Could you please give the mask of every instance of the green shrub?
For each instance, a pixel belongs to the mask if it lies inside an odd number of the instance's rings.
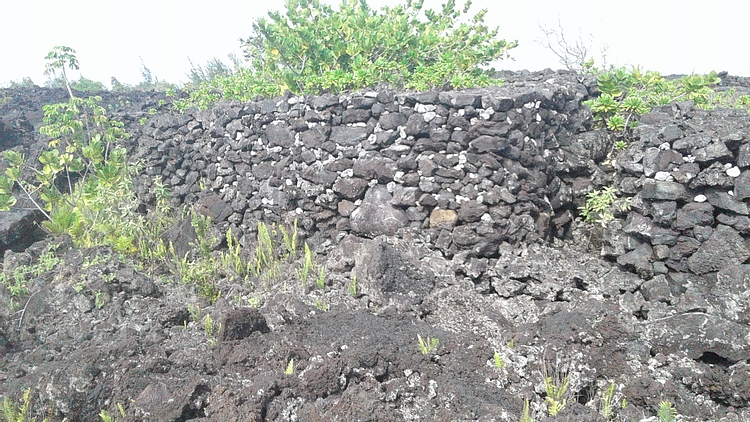
[[[82,76],[77,80],[71,83],[71,88],[83,92],[97,93],[107,90],[103,83],[86,78]]]
[[[720,82],[715,71],[705,75],[693,75],[673,80],[666,80],[657,72],[649,71],[643,72],[639,67],[634,67],[630,70],[623,67],[614,70],[598,73],[598,88],[602,95],[586,102],[590,107],[596,120],[620,137],[627,136],[636,125],[639,117],[648,112],[655,106],[668,104],[676,101],[689,100],[694,101],[697,107],[708,109],[720,104],[723,100],[722,96],[715,93],[710,87]]]
[[[4,176],[0,176],[0,210],[8,210],[17,200],[12,195],[12,188],[16,183],[47,219],[44,225],[52,233],[69,234],[89,228],[93,221],[100,220],[101,199],[106,203],[115,201],[119,204],[123,190],[129,191],[125,150],[116,146],[116,142],[128,137],[122,123],[108,118],[104,108],[99,105],[101,97],[90,97],[86,99],[71,97],[69,102],[44,106],[44,124],[39,131],[51,138],[48,148],[40,154],[38,166],[31,166],[35,180],[29,181],[22,176],[27,165],[24,155],[14,150],[6,151],[4,155],[9,164]]]
[[[455,0],[449,0],[439,11],[423,10],[423,1],[407,0],[405,4],[374,10],[363,0],[343,0],[337,10],[317,0],[287,0],[285,13],[275,11],[253,23],[253,33],[243,42],[249,68],[239,68],[230,76],[221,75],[197,87],[186,100],[176,101],[178,109],[196,106],[203,108],[220,99],[250,100],[254,95],[275,96],[287,90],[298,93],[340,92],[374,86],[382,82],[411,89],[424,90],[450,84],[454,87],[484,86],[496,82],[481,67],[504,57],[509,50],[517,46],[517,41],[509,42],[497,38],[498,28],[490,29],[484,23],[485,9],[466,19],[471,4],[468,0],[460,11],[456,9]]]

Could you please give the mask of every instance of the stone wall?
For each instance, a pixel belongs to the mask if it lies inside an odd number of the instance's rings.
[[[422,231],[448,256],[467,249],[479,258],[496,258],[500,242],[534,242],[564,235],[578,205],[575,200],[588,190],[611,146],[604,132],[591,131],[590,113],[580,103],[589,96],[589,88],[571,75],[549,73],[502,87],[451,92],[397,93],[386,88],[344,95],[292,96],[241,103],[221,104],[210,110],[152,116],[133,141],[133,158],[145,163],[145,174],[139,184],[142,198],[153,198],[148,189],[154,177],[161,176],[175,196],[175,205],[199,203],[202,210],[224,228],[231,226],[233,233],[250,234],[245,243],[252,242],[257,221],[290,221],[297,218],[308,236],[316,239],[318,244],[349,231],[369,238],[410,228]]]
[[[702,275],[719,271],[746,262],[750,255],[747,244],[750,231],[750,221],[747,201],[750,196],[750,115],[746,110],[720,109],[708,111],[695,108],[691,101],[660,107],[642,117],[636,132],[637,140],[614,158],[616,186],[626,195],[633,196],[632,209],[625,221],[613,223],[605,236],[603,253],[646,278],[675,272]],[[688,283],[684,277],[672,276],[679,278],[681,284]]]
[[[472,275],[479,278],[492,263],[502,243],[537,242],[575,238],[577,210],[591,189],[614,184],[625,197],[632,197],[631,210],[603,230],[601,255],[648,279],[685,281],[685,274],[703,275],[746,262],[749,257],[750,212],[746,203],[750,195],[750,116],[743,110],[703,111],[688,101],[661,107],[642,117],[631,146],[609,157],[613,142],[604,131],[594,130],[590,112],[582,103],[596,92],[595,79],[563,72],[504,73],[505,86],[483,89],[443,92],[396,92],[387,87],[345,95],[287,96],[244,103],[221,103],[211,110],[175,114],[159,93],[104,94],[104,102],[114,117],[123,121],[132,137],[127,143],[133,159],[145,164],[135,187],[145,203],[153,203],[153,181],[158,175],[172,191],[174,207],[190,204],[213,218],[219,232],[231,228],[246,246],[252,245],[258,221],[290,223],[296,219],[306,239],[318,247],[335,242],[348,232],[369,238],[405,230],[416,230],[447,257],[464,259]],[[0,109],[5,128],[25,127],[14,135],[29,136],[28,125],[39,131],[41,104],[63,94],[38,88],[29,94],[14,89],[9,98],[24,98],[20,105],[6,104]],[[722,89],[746,90],[744,79],[723,75]],[[29,140],[13,138],[15,148],[33,149]],[[35,142],[46,142],[37,134]]]

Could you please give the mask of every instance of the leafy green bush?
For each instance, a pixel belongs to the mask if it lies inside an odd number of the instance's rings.
[[[466,19],[472,1],[467,1],[462,10],[457,10],[455,0],[449,0],[439,11],[425,10],[422,15],[423,0],[413,1],[391,8],[386,6],[377,11],[369,7],[365,0],[343,0],[337,10],[317,0],[287,0],[285,13],[271,11],[268,18],[258,19],[253,26],[253,33],[243,42],[249,67],[237,69],[231,76],[220,76],[196,88],[189,99],[176,103],[177,107],[183,109],[193,105],[203,107],[219,99],[247,100],[258,94],[269,96],[279,95],[287,90],[298,93],[340,92],[374,86],[384,81],[408,89],[425,90],[449,83],[454,87],[485,86],[495,81],[481,67],[504,57],[509,50],[517,46],[517,41],[509,42],[497,38],[498,28],[490,29],[484,23],[485,9]]]
[[[45,117],[40,132],[50,137],[49,147],[40,154],[38,166],[28,165],[23,154],[13,150],[6,151],[4,155],[9,164],[4,176],[0,176],[0,210],[8,210],[17,200],[12,195],[13,186],[17,184],[23,192],[45,216],[47,220],[43,224],[48,231],[57,234],[71,234],[75,240],[86,240],[93,241],[92,237],[106,237],[117,250],[132,249],[132,239],[128,240],[113,234],[110,226],[119,224],[121,211],[134,199],[130,187],[130,177],[124,149],[116,145],[117,141],[128,137],[121,122],[109,119],[99,97],[80,98],[72,97],[69,102],[44,106]],[[33,179],[23,177],[27,166],[33,174]]]
[[[590,223],[596,223],[604,226],[610,221],[614,219],[614,213],[617,211],[626,211],[630,209],[630,202],[633,198],[625,198],[618,201],[616,193],[616,189],[611,185],[600,190],[595,190],[588,193],[585,205],[579,208],[580,212],[583,217],[585,222]]]
[[[77,80],[71,83],[71,88],[83,92],[97,93],[107,90],[103,83],[86,78],[82,76]]]
[[[698,108],[711,108],[720,103],[721,96],[715,94],[711,86],[721,82],[714,71],[706,75],[693,75],[674,80],[666,80],[658,72],[650,71],[643,72],[640,68],[634,67],[628,71],[625,66],[611,71],[601,72],[598,76],[598,88],[602,95],[585,103],[590,106],[596,120],[619,136],[626,136],[637,124],[638,117],[648,112],[655,106],[668,104],[676,101],[693,100]]]

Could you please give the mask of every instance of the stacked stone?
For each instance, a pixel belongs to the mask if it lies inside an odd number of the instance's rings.
[[[691,101],[658,108],[643,117],[635,133],[639,140],[617,156],[614,166],[618,169],[617,184],[622,192],[633,196],[632,209],[623,225],[614,225],[605,240],[604,254],[616,258],[619,263],[637,271],[644,278],[675,272],[702,275],[744,263],[750,256],[746,242],[750,229],[750,212],[747,201],[750,196],[750,116],[745,110],[719,109],[708,111],[695,108]]]
[[[221,104],[211,110],[178,115],[159,115],[151,119],[132,156],[145,164],[146,178],[140,182],[143,198],[148,198],[147,189],[153,178],[159,175],[175,195],[175,205],[200,203],[203,211],[235,233],[251,234],[259,221],[279,221],[297,217],[308,235],[316,233],[331,240],[344,231],[372,237],[408,228],[426,231],[436,246],[450,256],[463,249],[480,258],[496,257],[499,243],[538,241],[564,232],[573,215],[575,188],[584,189],[608,149],[607,137],[598,132],[581,133],[590,126],[590,115],[580,102],[588,97],[588,89],[574,79],[552,75],[544,81],[513,86],[450,92],[397,93],[387,88],[344,95],[292,96],[241,103]]]

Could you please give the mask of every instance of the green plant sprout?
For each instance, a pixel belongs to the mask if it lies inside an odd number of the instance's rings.
[[[649,71],[643,72],[637,66],[628,71],[624,66],[613,70],[599,73],[597,81],[600,96],[584,103],[591,108],[596,120],[619,137],[630,136],[632,130],[636,127],[639,116],[649,112],[655,106],[668,104],[680,100],[693,100],[697,107],[709,109],[722,102],[722,96],[714,92],[710,87],[720,82],[716,73],[712,72],[706,75],[692,75],[681,78],[675,81],[666,80],[657,72]]]
[[[216,324],[211,318],[210,314],[206,314],[206,315],[203,321],[203,327],[205,335],[208,337],[208,341],[210,346],[214,345],[216,341],[214,335],[217,332],[221,330],[221,324]]]
[[[263,302],[261,298],[257,296],[254,296],[247,299],[248,305],[253,308],[260,308]]]
[[[531,414],[530,405],[529,399],[525,399],[523,408],[521,416],[519,420],[519,422],[534,422],[534,420]]]
[[[202,312],[200,306],[197,304],[193,305],[188,303],[187,307],[192,321],[197,322],[201,320],[202,316]]]
[[[1,416],[4,421],[13,422],[25,422],[30,421],[29,417],[29,413],[31,402],[31,388],[24,390],[20,406],[12,401],[9,397],[4,397],[2,404],[2,411]]]
[[[100,413],[99,414],[100,419],[101,417],[102,422],[116,422],[116,418],[115,418],[109,414],[106,410],[102,409]]]
[[[427,355],[438,347],[439,343],[439,338],[433,338],[427,337],[426,340],[422,338],[420,334],[418,334],[418,341],[420,349],[423,355]]]
[[[323,266],[320,266],[317,279],[316,278],[316,283],[319,289],[324,290],[325,288],[325,270]]]
[[[545,377],[545,389],[547,396],[544,398],[548,405],[548,412],[551,416],[555,416],[567,405],[567,400],[565,397],[567,390],[569,379],[566,377],[558,384],[554,381],[552,377]]]
[[[564,409],[567,403],[568,393],[568,389],[570,378],[564,373],[557,369],[553,369],[553,375],[548,375],[547,363],[542,363],[542,373],[544,385],[546,395],[545,400],[547,404],[547,410],[550,416],[555,416]]]
[[[616,190],[613,186],[609,186],[602,189],[592,191],[587,194],[587,199],[584,206],[578,207],[585,222],[592,223],[596,223],[605,226],[610,221],[614,219],[614,213],[613,209],[616,205],[617,199]],[[630,202],[633,198],[625,198],[619,204],[620,211],[627,211],[630,207]]]
[[[105,304],[104,294],[103,294],[100,290],[95,293],[95,306],[98,310],[99,309],[103,308]]]
[[[610,420],[612,417],[614,412],[613,407],[614,407],[615,389],[615,383],[611,382],[607,388],[607,389],[602,392],[600,400],[601,402],[601,408],[600,412],[606,420]]]
[[[304,291],[307,287],[307,282],[309,277],[309,273],[315,269],[314,260],[312,252],[309,247],[305,241],[304,246],[304,253],[302,267],[299,272],[299,277],[302,284]]]
[[[660,401],[657,415],[660,422],[674,422],[677,416],[677,412],[675,408],[671,402],[667,401]]]
[[[348,291],[352,297],[356,298],[358,294],[358,293],[357,277],[355,273],[352,278],[352,280],[347,286]]]
[[[493,359],[494,364],[496,368],[500,369],[504,369],[505,367],[505,363],[501,356],[498,352],[494,352]]]
[[[28,286],[32,279],[56,268],[63,260],[55,255],[58,244],[53,243],[47,246],[42,254],[38,258],[36,263],[28,265],[21,265],[15,268],[11,271],[0,271],[0,285],[5,286],[10,296],[10,301],[9,305],[12,310],[19,306],[18,300],[29,293]]]
[[[294,358],[291,358],[288,363],[284,371],[284,374],[287,375],[293,375],[295,367],[294,366]]]
[[[317,309],[323,312],[327,312],[329,310],[329,306],[325,299],[316,298],[315,303]]]
[[[285,227],[281,224],[279,228],[282,235],[284,245],[286,249],[287,259],[296,259],[297,253],[297,239],[298,235],[297,224],[296,218],[293,223],[293,229],[291,234],[289,234]]]

